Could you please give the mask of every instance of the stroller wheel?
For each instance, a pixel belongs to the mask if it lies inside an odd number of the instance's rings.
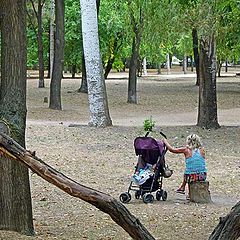
[[[123,193],[119,196],[119,198],[122,203],[128,203],[131,199],[131,195],[127,192]]]
[[[161,191],[157,191],[156,194],[156,198],[159,202],[160,201],[163,195],[163,190],[159,190]]]
[[[135,193],[135,198],[138,199],[140,198],[141,194],[141,193],[138,189]]]
[[[143,196],[143,202],[146,203],[152,203],[154,200],[154,196],[150,193],[145,193]]]
[[[165,201],[167,200],[167,193],[168,192],[164,191],[162,193],[162,200]]]

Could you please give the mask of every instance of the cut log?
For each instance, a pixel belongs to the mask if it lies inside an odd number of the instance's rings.
[[[105,213],[109,214],[113,221],[123,228],[133,239],[144,240],[153,240],[155,239],[141,223],[136,217],[129,212],[127,208],[118,201],[109,195],[104,193],[85,186],[80,184],[64,175],[45,163],[40,159],[36,157],[34,152],[30,152],[23,148],[16,142],[5,134],[0,133],[0,153],[6,155],[12,159],[24,164],[34,172],[41,177],[47,181],[53,184],[62,190],[70,195],[81,199],[93,205],[100,210]]]
[[[189,197],[191,202],[200,203],[212,203],[211,197],[209,189],[209,182],[207,181],[197,181],[195,182],[190,182],[189,185]]]

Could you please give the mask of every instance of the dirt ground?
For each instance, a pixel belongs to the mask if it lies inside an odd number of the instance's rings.
[[[234,69],[229,73],[218,79],[217,87],[218,95],[218,115],[221,128],[217,130],[209,130],[196,127],[198,102],[198,89],[195,85],[195,75],[190,72],[184,75],[180,72],[175,72],[168,75],[164,72],[160,75],[150,72],[148,76],[143,77],[138,80],[138,105],[127,104],[127,73],[111,74],[106,83],[110,113],[114,126],[102,129],[91,128],[87,126],[89,118],[87,95],[76,92],[80,85],[80,79],[64,79],[62,83],[62,111],[56,111],[48,109],[48,103],[44,103],[43,98],[49,96],[49,80],[46,80],[46,88],[38,89],[37,79],[29,79],[27,101],[28,111],[26,140],[27,150],[36,151],[37,156],[50,165],[76,181],[92,188],[105,192],[118,199],[120,194],[127,191],[137,158],[134,153],[133,140],[143,134],[143,121],[151,116],[156,123],[154,137],[161,138],[158,131],[163,131],[174,146],[182,146],[185,142],[185,138],[191,133],[196,133],[201,136],[206,150],[208,173],[208,177],[213,204],[197,204],[188,202],[183,195],[175,193],[181,181],[184,168],[184,161],[183,156],[166,153],[166,162],[174,171],[172,177],[163,181],[163,189],[167,191],[168,197],[166,202],[156,200],[151,204],[145,204],[139,199],[135,199],[133,193],[131,202],[125,205],[141,222],[156,239],[174,240],[179,239],[207,239],[219,221],[219,217],[225,216],[240,199],[239,183],[240,175],[240,152],[239,148],[240,134],[240,77],[234,77]],[[112,221],[110,217],[89,204],[68,195],[35,174],[30,173],[34,221],[36,237],[28,237],[10,232],[0,232],[0,239],[40,240],[64,240],[87,239],[91,240],[108,239],[118,240],[131,239],[127,233]],[[78,124],[78,127],[69,127],[70,124]]]

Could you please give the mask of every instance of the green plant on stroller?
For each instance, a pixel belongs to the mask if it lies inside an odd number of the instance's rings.
[[[155,120],[154,122],[151,116],[149,119],[145,119],[143,123],[144,131],[148,132],[152,132],[154,127],[155,127]]]

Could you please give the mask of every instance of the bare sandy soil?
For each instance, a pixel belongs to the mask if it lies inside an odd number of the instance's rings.
[[[166,153],[166,162],[174,171],[172,177],[163,181],[163,189],[167,191],[168,197],[166,202],[156,200],[151,204],[145,204],[140,200],[133,197],[131,202],[125,205],[145,226],[156,239],[174,240],[179,239],[207,239],[219,221],[219,217],[225,216],[240,199],[239,183],[240,177],[240,152],[239,148],[240,134],[240,78],[230,74],[217,80],[219,122],[222,127],[217,130],[207,130],[196,127],[198,100],[198,89],[195,85],[195,75],[190,73],[186,75],[180,73],[156,75],[153,71],[152,75],[140,78],[138,82],[138,105],[127,104],[127,74],[112,74],[106,82],[110,113],[114,126],[102,129],[91,128],[87,126],[89,116],[87,95],[76,92],[80,84],[80,79],[64,79],[62,83],[62,101],[63,111],[56,111],[48,109],[48,104],[43,102],[44,97],[49,96],[49,80],[47,80],[45,89],[37,89],[37,79],[28,79],[28,95],[27,99],[28,111],[26,141],[28,150],[36,151],[37,156],[50,165],[76,181],[92,188],[105,192],[118,199],[120,194],[128,189],[132,173],[137,159],[134,153],[133,140],[138,136],[143,135],[143,121],[151,116],[156,122],[154,137],[161,138],[158,132],[162,131],[167,135],[170,142],[176,146],[180,146],[184,144],[186,136],[193,132],[201,135],[207,154],[208,177],[213,204],[196,204],[188,202],[183,195],[179,195],[175,192],[181,181],[184,168],[184,161],[183,156]],[[88,204],[78,199],[73,198],[42,179],[35,174],[30,173],[34,221],[36,237],[28,237],[10,232],[0,232],[0,239],[41,240],[51,240],[56,239],[63,240],[86,239],[92,240],[99,239],[111,239],[116,240],[131,239],[127,233],[112,221],[110,217]],[[80,125],[77,127],[69,127],[71,123]]]

